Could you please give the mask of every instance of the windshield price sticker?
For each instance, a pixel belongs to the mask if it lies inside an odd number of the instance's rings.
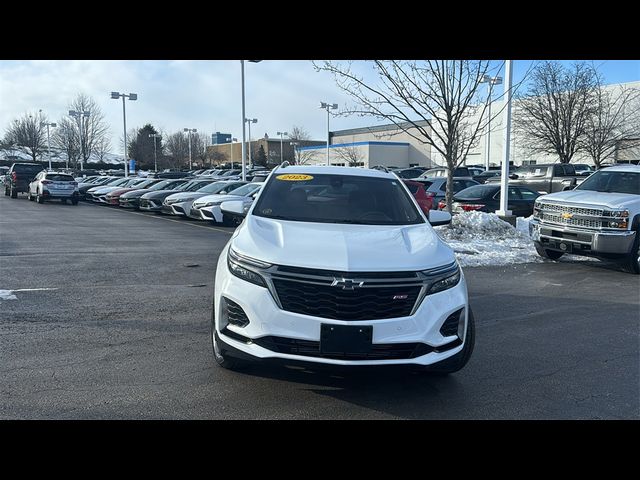
[[[280,180],[289,181],[303,181],[312,180],[314,176],[302,174],[282,174],[284,175],[280,175],[276,176],[276,179]]]

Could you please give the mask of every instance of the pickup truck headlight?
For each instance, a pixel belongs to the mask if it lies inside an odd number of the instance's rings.
[[[264,278],[258,273],[259,269],[267,268],[272,265],[240,255],[231,248],[229,248],[227,258],[228,266],[229,270],[233,275],[246,281],[262,287],[267,288]]]

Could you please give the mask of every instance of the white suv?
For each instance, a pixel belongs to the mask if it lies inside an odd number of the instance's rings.
[[[222,204],[222,210],[226,215],[246,216],[221,253],[217,265],[211,333],[215,360],[222,366],[233,369],[250,360],[278,360],[288,363],[299,361],[336,365],[415,365],[431,371],[450,373],[461,369],[470,358],[474,343],[474,320],[469,306],[465,280],[453,252],[438,236],[406,187],[394,174],[376,170],[337,167],[285,166],[273,172],[247,213],[243,201],[229,201]],[[447,212],[431,212],[433,225],[449,223],[451,218]]]

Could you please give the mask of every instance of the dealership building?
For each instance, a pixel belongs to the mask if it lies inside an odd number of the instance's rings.
[[[417,140],[423,136],[416,127],[404,123],[401,128],[394,124],[382,125],[329,132],[329,164],[339,166],[348,165],[368,168],[379,165],[404,168],[415,166],[432,167],[446,165],[445,159],[436,149]],[[492,105],[494,116],[490,124],[490,129],[485,129],[478,137],[475,145],[469,152],[463,164],[468,165],[484,165],[488,156],[490,166],[499,166],[502,160],[504,131],[501,114],[504,104],[502,100],[493,100]],[[532,154],[523,145],[522,139],[513,128],[513,124],[517,121],[518,105],[517,99],[513,104],[513,112],[510,148],[510,160],[514,165],[552,163],[557,162],[557,156],[550,154]],[[639,163],[640,159],[640,147],[636,138],[621,140],[612,157],[606,163],[621,162]],[[327,164],[327,142],[321,145],[298,147],[296,159],[302,164]],[[614,94],[622,88],[640,88],[640,81],[621,84],[611,84],[604,87]],[[579,153],[574,156],[573,163],[594,164],[587,155]],[[415,122],[419,128],[431,133],[431,124],[427,121]],[[630,143],[637,146],[626,148]]]

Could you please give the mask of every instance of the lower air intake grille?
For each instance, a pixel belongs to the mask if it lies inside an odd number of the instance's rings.
[[[249,324],[249,320],[241,306],[234,302],[224,297],[224,301],[226,306],[227,319],[230,324],[240,327],[244,327]]]
[[[440,329],[440,333],[444,336],[450,336],[457,335],[458,325],[460,318],[461,314],[464,309],[460,309],[450,315],[445,321]]]

